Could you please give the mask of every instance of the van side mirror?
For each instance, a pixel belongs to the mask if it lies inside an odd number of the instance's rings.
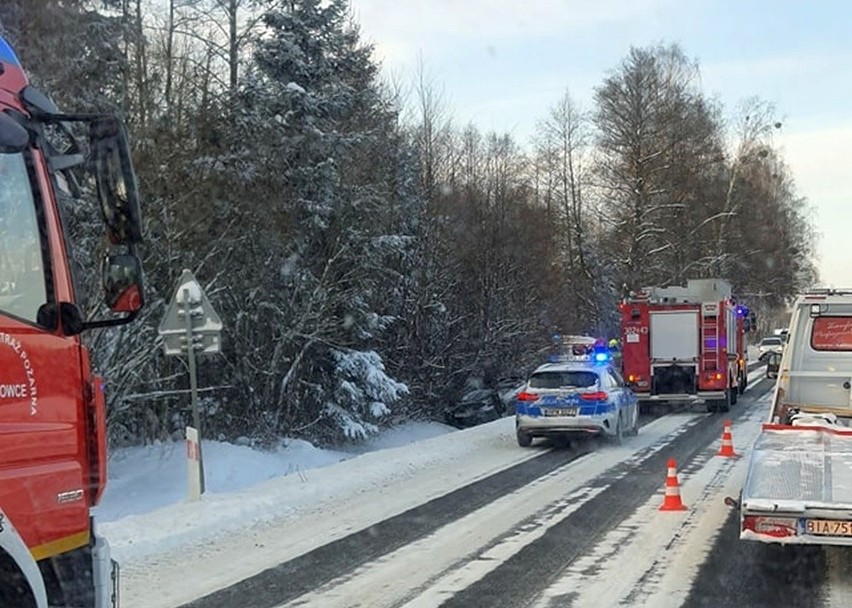
[[[116,245],[134,245],[142,242],[142,233],[140,203],[137,180],[133,167],[127,138],[123,124],[115,116],[102,116],[94,119],[90,124],[90,141],[96,181],[98,197],[110,242]]]

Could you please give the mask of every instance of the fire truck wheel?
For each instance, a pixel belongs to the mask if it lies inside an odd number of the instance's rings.
[[[718,406],[719,411],[723,412],[727,412],[729,411],[733,401],[733,389],[729,389],[726,391],[726,395],[724,399],[719,401]]]
[[[730,390],[729,388],[731,405],[736,405],[738,398],[739,392],[737,387],[732,387]]]
[[[0,606],[7,607],[36,608],[37,604],[35,597],[23,573],[7,553],[0,548]]]

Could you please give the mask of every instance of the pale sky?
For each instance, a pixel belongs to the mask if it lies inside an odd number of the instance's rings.
[[[699,60],[705,92],[721,99],[730,115],[739,101],[755,95],[774,104],[784,125],[776,137],[801,193],[811,201],[820,235],[818,263],[823,284],[852,287],[852,178],[852,1],[744,0],[350,0],[364,37],[376,45],[377,55],[387,72],[409,83],[421,54],[428,72],[443,86],[455,124],[476,123],[481,129],[512,133],[521,144],[529,141],[537,120],[543,118],[567,87],[580,104],[590,109],[593,90],[626,54],[630,46],[677,42],[688,56]]]

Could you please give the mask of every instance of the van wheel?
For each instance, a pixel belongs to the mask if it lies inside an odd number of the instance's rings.
[[[518,445],[523,448],[530,447],[532,443],[532,436],[525,432],[518,430],[516,434],[517,440]]]

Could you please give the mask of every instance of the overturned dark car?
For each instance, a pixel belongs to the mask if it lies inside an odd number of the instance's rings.
[[[466,428],[492,421],[505,416],[506,408],[495,389],[482,388],[471,390],[463,395],[461,399],[456,405],[445,408],[445,423],[458,428]]]
[[[495,420],[514,413],[515,396],[522,389],[525,378],[513,376],[499,379],[494,388],[476,388],[469,390],[463,395],[457,404],[447,407],[444,412],[445,423],[458,428],[467,428]]]

